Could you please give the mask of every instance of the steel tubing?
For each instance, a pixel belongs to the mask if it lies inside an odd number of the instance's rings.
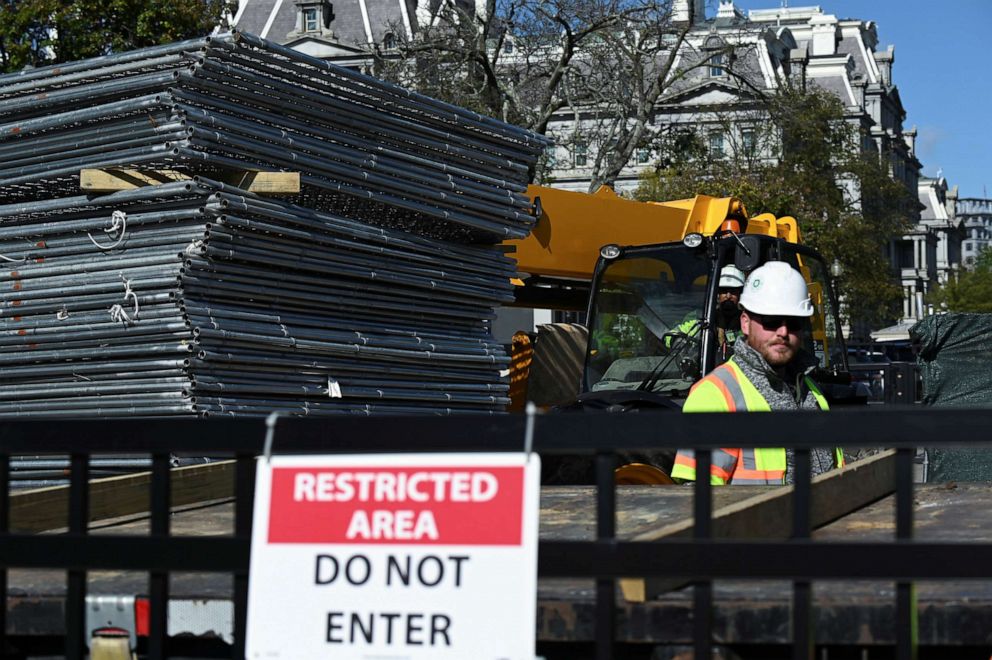
[[[166,88],[177,79],[178,71],[168,70],[142,74],[61,89],[54,89],[41,94],[33,94],[26,96],[7,98],[0,102],[0,112],[6,118],[16,118],[19,114],[29,117],[49,108],[55,108],[90,104],[97,99],[117,100],[124,94],[131,95],[155,92]]]
[[[401,151],[398,144],[390,148],[390,143],[383,139],[373,140],[356,137],[342,130],[336,129],[328,120],[326,129],[312,119],[297,121],[286,115],[254,108],[251,116],[257,121],[265,121],[272,131],[277,131],[284,136],[294,135],[309,135],[319,139],[392,158],[416,166],[431,168],[447,174],[495,187],[505,191],[501,195],[517,200],[524,209],[528,204],[526,198],[517,197],[512,193],[524,193],[527,186],[519,181],[493,176],[487,172],[471,169],[472,164],[478,164],[478,160],[472,162],[466,156],[464,164],[443,162],[430,158],[428,153],[417,151]],[[201,123],[214,128],[235,127],[254,133],[258,131],[259,124],[239,119],[227,112],[238,112],[237,107],[211,100],[209,105],[226,108],[224,113],[216,110],[210,111],[180,103],[175,106],[175,110],[192,119],[193,123]],[[183,90],[174,90],[173,95],[181,99],[194,98]],[[442,143],[431,145],[453,155],[454,150]],[[313,113],[321,118],[326,117],[326,113]],[[488,190],[479,185],[480,192]],[[361,127],[367,130],[367,124]]]
[[[220,368],[223,364],[246,365],[256,365],[263,371],[271,369],[294,372],[311,369],[349,373],[369,374],[368,366],[364,359],[356,356],[333,357],[306,355],[281,354],[267,347],[249,348],[231,346],[222,348],[201,347],[191,368],[195,371],[215,364]],[[397,375],[423,379],[444,379],[461,382],[502,382],[502,378],[472,365],[436,365],[428,371],[412,366],[395,363],[377,366],[375,373],[387,378]]]
[[[303,167],[307,183],[323,189],[370,199],[425,217],[433,217],[494,236],[523,236],[532,223],[520,178],[545,145],[543,138],[405,92],[379,82],[321,66],[316,71],[307,56],[293,55],[263,41],[239,41],[234,37],[217,38],[188,58],[197,64],[185,66],[187,56],[181,51],[112,63],[102,79],[76,72],[46,87],[42,80],[31,99],[8,97],[0,102],[0,136],[18,133],[18,142],[42,127],[20,113],[44,111],[59,118],[48,122],[48,128],[66,127],[65,137],[72,139],[70,115],[78,128],[91,131],[100,119],[125,123],[137,104],[151,105],[211,128],[183,141],[164,129],[167,144],[147,146],[142,154],[128,149],[135,141],[152,137],[113,138],[105,132],[101,138],[77,138],[77,149],[59,161],[46,163],[46,180],[62,180],[78,167],[145,164],[170,165],[189,159],[200,164]],[[288,116],[296,105],[311,104],[324,113],[362,117],[348,129],[308,130],[304,121],[286,127],[252,115],[252,102],[237,96],[245,91],[263,103],[276,104],[276,113],[264,109],[269,119]],[[42,174],[32,169],[39,153],[0,169],[0,182],[15,195],[30,189]],[[451,161],[452,156],[427,145],[416,146],[423,130],[435,130],[440,144],[470,145],[464,162]],[[201,89],[209,98],[202,108],[180,108],[167,90],[181,94],[184,89]],[[386,148],[369,132],[368,121],[385,121],[393,142]],[[473,161],[488,150],[504,162]],[[209,110],[211,98],[235,109]],[[505,164],[517,169],[516,177],[486,172],[506,172]],[[344,113],[328,113],[331,103],[346,106]],[[294,158],[286,159],[273,145],[290,149]],[[44,136],[50,147],[62,138]],[[110,148],[91,153],[109,139]],[[308,79],[295,74],[305,70],[313,73]],[[80,110],[80,102],[99,107]],[[44,107],[35,102],[43,95]]]
[[[295,166],[308,173],[301,179],[316,187],[370,199],[403,209],[428,214],[439,214],[443,218],[505,238],[524,238],[527,234],[527,215],[513,211],[509,220],[516,221],[511,225],[502,224],[507,220],[499,211],[428,188],[413,186],[399,179],[381,176],[335,163],[323,158],[311,157],[299,152],[290,152],[258,142],[238,139],[216,133],[197,132],[189,140],[190,147],[178,146],[175,154],[225,166],[242,167],[246,164],[291,169]],[[460,210],[470,205],[478,212],[474,214]],[[232,153],[245,156],[245,161],[231,158]],[[218,149],[221,153],[215,154],[209,153],[209,149]]]
[[[146,187],[116,192],[97,197],[85,195],[0,205],[0,217],[57,212],[75,208],[115,208],[123,204],[178,197],[189,197],[195,191],[202,191],[203,187],[191,181],[177,181]]]
[[[478,328],[482,326],[481,319],[491,313],[484,310],[467,310],[459,306],[443,307],[421,303],[387,301],[376,302],[376,309],[370,309],[371,299],[357,294],[351,296],[337,295],[324,295],[312,292],[291,291],[273,286],[264,286],[228,281],[215,281],[208,278],[195,279],[184,277],[183,282],[184,296],[191,298],[211,298],[217,301],[222,293],[224,302],[235,302],[254,309],[278,309],[293,312],[308,312],[316,305],[326,308],[329,314],[381,323],[399,322],[404,323],[415,323],[432,328],[445,328],[457,323],[469,328]]]
[[[86,127],[72,126],[67,129],[30,136],[31,154],[55,153],[98,145],[106,145],[113,138],[127,137],[131,138],[166,133],[178,130],[183,127],[182,121],[173,110],[165,109],[157,111],[138,114],[118,120],[106,121]],[[0,156],[5,164],[24,153],[24,146],[20,140],[10,140],[6,142],[0,142]]]
[[[414,156],[428,157],[442,155],[445,161],[469,169],[483,167],[481,173],[483,177],[506,179],[513,185],[509,190],[518,191],[527,174],[527,166],[485,151],[469,137],[458,136],[413,122],[405,122],[398,127],[383,125],[381,115],[332,99],[325,99],[320,103],[302,105],[298,103],[289,109],[279,100],[248,89],[240,88],[230,93],[238,100],[252,107],[252,114],[263,111],[263,117],[287,115],[294,124],[322,128],[327,131],[340,131],[348,135],[370,133],[369,141],[382,147],[389,146],[399,154],[410,152]],[[168,93],[176,102],[175,109],[187,110],[192,102],[211,117],[210,109],[237,114],[246,112],[242,107],[188,88],[171,88]],[[284,125],[281,119],[275,126]]]
[[[318,250],[297,250],[298,255],[282,257],[279,252],[265,247],[255,247],[255,243],[243,235],[233,237],[210,229],[205,252],[207,256],[217,259],[229,258],[270,269],[286,268],[305,273],[326,276],[344,277],[437,292],[442,292],[483,301],[513,302],[512,290],[509,285],[488,287],[466,284],[444,277],[444,273],[413,273],[413,269],[397,267],[370,267],[361,261],[332,260],[325,254],[324,258],[309,256]]]
[[[206,38],[199,38],[92,58],[75,62],[65,63],[23,70],[18,72],[0,75],[0,99],[8,89],[32,81],[36,87],[26,88],[30,91],[44,88],[57,83],[64,76],[84,71],[89,72],[106,72],[114,67],[129,63],[140,62],[173,54],[203,50],[208,44],[216,45],[226,42],[233,42],[233,35],[222,34]]]
[[[487,334],[482,332],[460,331],[456,328],[448,328],[441,330],[431,330],[409,325],[376,323],[360,319],[341,319],[321,313],[300,314],[259,311],[220,305],[205,305],[198,301],[186,301],[182,306],[183,313],[192,320],[208,319],[212,322],[222,322],[227,319],[239,321],[345,330],[361,334],[366,333],[405,337],[427,341],[444,341],[469,345],[500,346]]]
[[[420,237],[406,232],[371,226],[358,221],[293,205],[278,206],[256,196],[245,195],[237,196],[223,190],[217,196],[218,202],[225,211],[232,212],[231,209],[269,218],[291,226],[301,226],[332,234],[360,238],[367,243],[385,243],[436,258],[463,259],[478,266],[478,272],[495,272],[501,275],[515,273],[514,262],[491,247],[471,246]]]
[[[0,416],[262,415],[274,410],[299,415],[500,412],[507,405],[509,357],[488,332],[495,306],[512,299],[514,262],[492,247],[464,243],[526,233],[534,222],[524,193],[525,173],[545,142],[542,138],[351,73],[329,68],[263,43],[230,36],[199,41],[193,49],[75,66],[67,73],[0,84],[0,167],[0,199],[12,201],[31,193],[33,200],[0,205],[0,382],[8,396],[0,404]],[[306,206],[263,197],[205,178],[104,195],[59,196],[81,167],[141,165],[150,167],[290,169],[301,172]],[[46,98],[34,117],[23,93],[29,90]]]
[[[87,122],[105,121],[109,118],[115,118],[125,114],[139,113],[153,108],[170,107],[174,101],[166,94],[159,92],[83,108],[74,107],[61,113],[46,113],[39,117],[11,122],[0,123],[0,141],[13,137],[17,140],[16,144],[21,144],[21,140],[29,140],[32,133],[59,129],[71,131],[73,126]],[[5,102],[0,101],[0,122],[6,119]]]
[[[392,348],[402,350],[424,350],[434,353],[443,352],[448,354],[485,355],[503,352],[501,347],[487,348],[480,346],[463,345],[451,343],[438,343],[422,341],[418,338],[386,338],[362,333],[333,331],[287,326],[281,324],[277,325],[228,321],[222,325],[216,322],[212,323],[214,330],[250,333],[254,335],[269,335],[276,339],[287,337],[296,340],[308,340],[333,343],[352,343],[364,347]],[[203,331],[208,328],[208,324],[201,323],[196,335],[203,336]]]
[[[360,288],[357,283],[329,280],[321,287],[320,278],[284,273],[281,281],[264,276],[272,272],[231,264],[217,263],[204,259],[190,258],[181,275],[184,288],[205,286],[212,282],[216,289],[229,291],[231,295],[256,292],[259,300],[276,298],[286,303],[311,301],[340,306],[379,315],[398,312],[417,314],[418,312],[458,318],[477,319],[491,319],[492,302],[488,305],[463,298],[455,298],[414,291],[398,292],[388,286],[381,286],[363,282]],[[368,309],[373,302],[377,309]]]
[[[70,363],[39,365],[33,365],[21,367],[5,367],[0,374],[0,380],[14,380],[20,378],[76,377],[102,373],[130,373],[146,371],[160,371],[166,369],[181,370],[189,368],[191,362],[187,359],[181,360],[137,360],[116,362],[112,361],[106,361],[83,363]]]
[[[234,31],[232,35],[234,44],[246,43],[264,52],[268,51],[277,54],[290,61],[302,62],[310,66],[332,72],[336,78],[356,81],[382,94],[383,99],[387,94],[394,99],[406,99],[413,103],[418,103],[425,107],[432,107],[446,114],[453,120],[468,119],[481,127],[494,132],[510,136],[533,147],[540,148],[546,144],[545,139],[530,132],[474,112],[406,89],[396,85],[378,80],[347,68],[338,66],[244,32]],[[219,39],[220,44],[229,39]]]
[[[359,116],[378,128],[377,132],[400,128],[409,141],[416,141],[421,134],[429,134],[447,142],[460,143],[480,152],[498,154],[497,162],[523,173],[535,151],[513,140],[501,140],[492,133],[474,128],[455,117],[442,119],[427,112],[404,111],[401,104],[375,97],[374,90],[371,96],[341,85],[336,81],[322,82],[319,76],[307,75],[313,73],[297,69],[289,77],[281,67],[271,67],[259,58],[245,55],[245,51],[235,51],[238,56],[232,56],[210,49],[193,69],[196,73],[203,69],[239,78],[239,88],[253,87],[263,95],[273,97],[273,90],[277,91],[277,98],[285,96],[291,98],[295,105],[303,105],[308,99],[323,104],[330,104],[350,115]],[[229,65],[219,64],[218,59],[224,59]]]
[[[296,240],[257,233],[255,226],[246,231],[238,231],[230,227],[250,225],[249,221],[241,223],[229,216],[223,216],[217,225],[208,229],[211,245],[221,242],[239,246],[263,248],[266,253],[272,254],[276,253],[297,258],[300,262],[318,265],[337,262],[371,269],[382,274],[382,264],[386,263],[392,272],[428,278],[432,281],[444,280],[478,288],[485,298],[495,289],[513,290],[508,278],[489,277],[472,271],[467,263],[457,264],[449,262],[432,267],[418,263],[411,265],[403,252],[382,247],[367,257],[356,253],[365,252],[358,244],[352,249],[348,241],[319,241],[318,236],[307,236],[305,244]]]
[[[78,82],[93,82],[95,78],[116,77],[123,73],[153,73],[161,69],[172,69],[187,63],[196,56],[180,50],[155,57],[146,57],[136,60],[123,61],[98,69],[94,69],[90,67],[72,72],[61,71],[62,75],[50,77],[44,82],[46,87],[59,87]],[[0,78],[0,98],[10,98],[19,93],[30,92],[38,87],[36,80],[26,81],[6,82]]]

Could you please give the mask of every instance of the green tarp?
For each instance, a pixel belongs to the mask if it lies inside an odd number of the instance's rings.
[[[911,340],[919,344],[918,364],[922,374],[924,405],[938,406],[977,407],[992,406],[992,314],[960,313],[949,313],[926,317],[910,329]],[[992,449],[928,449],[930,465],[928,481],[935,482],[959,481],[992,481]]]

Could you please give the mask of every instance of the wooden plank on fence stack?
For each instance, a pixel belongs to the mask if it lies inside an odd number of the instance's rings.
[[[149,512],[150,472],[91,480],[89,486],[90,508],[90,522]],[[12,493],[10,500],[11,531],[29,533],[58,529],[66,526],[69,496],[69,486],[53,487]],[[234,497],[234,460],[171,469],[171,507],[232,497]]]
[[[895,450],[888,450],[878,454],[815,477],[811,485],[811,524],[814,529],[828,524],[887,496],[895,491]],[[792,497],[795,486],[786,486],[716,509],[713,514],[712,531],[714,538],[747,538],[773,540],[789,538],[792,532]],[[686,584],[686,580],[662,578],[625,578],[620,581],[622,593],[627,601],[640,602]],[[628,540],[642,542],[650,542],[676,538],[691,538],[695,522],[690,518],[640,533]]]
[[[176,170],[158,169],[110,168],[106,169],[80,169],[80,187],[83,191],[91,193],[104,193],[115,192],[176,181],[192,179],[193,174]],[[231,171],[223,173],[212,174],[209,178],[227,183],[260,195],[285,194],[296,194],[300,192],[300,172],[285,172]]]

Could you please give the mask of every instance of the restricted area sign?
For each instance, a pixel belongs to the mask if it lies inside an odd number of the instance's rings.
[[[258,460],[249,580],[247,658],[391,660],[413,659],[532,660],[535,654],[538,513],[540,464],[537,454],[463,454],[280,456]]]

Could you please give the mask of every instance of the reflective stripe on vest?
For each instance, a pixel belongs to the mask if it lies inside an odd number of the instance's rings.
[[[747,411],[748,407],[747,402],[744,397],[744,393],[737,378],[729,367],[725,368],[721,367],[716,369],[712,372],[712,376],[720,383],[727,399],[728,407],[730,412],[741,411]]]

